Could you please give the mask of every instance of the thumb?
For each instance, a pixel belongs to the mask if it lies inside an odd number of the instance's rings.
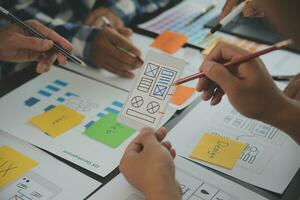
[[[215,62],[211,61],[205,61],[202,66],[201,68],[207,77],[213,81],[221,87],[225,92],[233,88],[236,84],[238,80],[225,66]]]
[[[17,41],[18,48],[26,50],[31,50],[37,52],[42,52],[49,51],[53,46],[53,41],[45,39],[35,38],[36,37],[31,37],[20,35],[19,38],[18,43]]]

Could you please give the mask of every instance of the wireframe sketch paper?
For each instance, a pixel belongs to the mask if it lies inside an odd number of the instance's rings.
[[[174,82],[179,78],[186,64],[186,62],[182,60],[163,53],[158,53],[153,51],[149,51],[143,66],[134,86],[118,118],[118,122],[122,123],[137,130],[147,126],[154,128],[158,127],[167,107],[172,94],[175,88],[172,84]]]
[[[3,188],[0,188],[0,200],[39,200],[62,199],[83,199],[102,184],[55,159],[51,156],[27,143],[24,142],[15,137],[1,131],[0,132],[0,147],[8,147],[20,153],[29,158],[38,162],[38,165],[26,172],[16,179],[15,179]],[[24,160],[19,160],[19,162],[24,162]],[[16,170],[22,170],[17,168],[16,168]]]
[[[283,193],[286,188],[296,173],[300,166],[300,146],[285,133],[276,128],[264,123],[244,117],[235,110],[229,103],[228,98],[224,97],[220,105],[214,106],[210,106],[209,102],[201,102],[181,121],[168,133],[167,140],[170,140],[179,155],[186,157],[207,166],[259,187],[278,193]],[[247,144],[245,148],[232,170],[230,170],[191,158],[191,155],[199,140],[206,132],[232,139]]]
[[[202,167],[180,157],[176,157],[175,161],[176,171],[176,178],[181,186],[182,192],[182,200],[265,200],[267,199],[237,184],[218,175]],[[145,198],[141,193],[131,186],[128,183],[125,179],[121,173],[97,192],[89,198],[92,200],[107,199],[130,200],[142,200]]]

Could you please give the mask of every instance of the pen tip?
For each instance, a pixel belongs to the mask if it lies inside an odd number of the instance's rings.
[[[210,33],[209,31],[205,37],[205,39],[206,39],[212,35],[211,31]]]
[[[80,67],[87,67],[86,63],[85,63],[82,61],[80,65],[82,66]]]

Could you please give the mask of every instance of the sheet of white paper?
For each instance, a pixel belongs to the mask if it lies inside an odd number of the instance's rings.
[[[218,175],[204,168],[182,158],[178,157],[175,159],[176,171],[176,177],[182,189],[182,200],[255,200],[266,200],[265,198],[241,186]],[[128,184],[122,174],[121,174],[116,177],[110,182],[93,195],[91,196],[91,200],[107,199],[130,200],[142,200],[144,199],[143,195],[134,188]]]
[[[82,134],[91,122],[99,120],[105,114],[112,112],[117,114],[120,110],[127,97],[128,93],[86,78],[53,66],[49,72],[39,76],[0,99],[0,108],[1,112],[0,119],[0,129],[5,131],[39,147],[47,150],[101,176],[105,176],[113,170],[117,166],[125,148],[134,135],[128,139],[115,150]],[[37,115],[57,104],[64,104],[76,110],[86,116],[82,123],[70,130],[57,137],[53,138],[45,134],[29,123],[29,119],[33,116]],[[49,89],[48,85],[54,86],[57,90]],[[34,104],[36,98],[38,102]]]
[[[178,154],[182,156],[189,157],[204,133],[207,132],[218,134],[248,144],[234,168],[230,170],[223,168],[197,160],[195,161],[225,173],[249,183],[268,190],[278,193],[282,193],[285,189],[299,168],[300,164],[300,149],[297,143],[290,138],[287,134],[269,125],[244,117],[235,111],[229,103],[227,98],[224,98],[221,104],[216,106],[210,106],[209,102],[201,102],[179,123],[171,130],[167,137],[172,143]]]
[[[157,129],[159,125],[167,107],[172,94],[175,88],[172,85],[181,75],[186,63],[182,60],[176,58],[163,53],[159,53],[152,51],[150,51],[147,56],[140,72],[136,80],[136,82],[118,118],[119,122],[137,130],[147,126]]]
[[[26,199],[34,200],[65,199],[83,199],[89,195],[89,194],[102,184],[55,159],[51,156],[27,143],[16,138],[1,131],[0,132],[0,146],[7,146],[25,155],[38,162],[38,165],[21,177],[11,183],[4,188],[0,190],[0,199],[3,200]]]
[[[271,75],[275,76],[294,75],[300,73],[300,65],[299,61],[300,59],[300,55],[298,54],[283,50],[280,50],[261,56],[261,58],[265,64]]]

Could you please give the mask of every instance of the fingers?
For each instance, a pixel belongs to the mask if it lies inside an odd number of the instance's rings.
[[[162,142],[165,137],[166,137],[167,133],[167,129],[163,127],[159,129],[158,129],[156,133],[157,140],[160,142]]]
[[[173,160],[176,156],[176,152],[175,149],[172,148],[172,144],[168,141],[165,141],[161,143],[169,152],[173,158]]]
[[[56,53],[58,62],[60,65],[66,65],[67,63],[67,58],[63,55],[60,53]]]
[[[25,22],[31,27],[35,29],[39,32],[43,34],[44,36],[58,44],[65,49],[70,52],[73,48],[72,44],[58,34],[54,31],[46,27],[40,23],[34,20],[29,20]]]
[[[26,36],[19,34],[18,34],[16,39],[15,42],[16,48],[20,49],[29,50],[36,52],[45,52],[50,50],[53,46],[53,42],[49,40],[46,40],[34,37]]]
[[[56,53],[52,52],[53,53],[43,54],[41,55],[38,61],[37,67],[36,70],[37,73],[42,73],[47,72],[51,69],[50,68],[53,64],[57,58],[57,57]]]
[[[287,96],[293,99],[295,99],[298,94],[299,94],[300,90],[300,74],[298,74],[289,84],[285,89],[284,92]]]
[[[224,94],[224,91],[219,87],[217,87],[217,89],[215,91],[211,101],[211,105],[216,105],[220,103]]]
[[[134,55],[138,57],[142,56],[141,55],[141,51],[137,48],[131,43],[130,42],[127,38],[122,35],[117,33],[116,31],[112,31],[112,33],[110,37],[109,38],[110,42],[116,46],[117,46],[124,49],[128,51]]]
[[[225,91],[233,89],[234,87],[238,82],[238,80],[227,68],[220,64],[212,61],[207,61],[203,63],[202,68],[206,76],[217,84]]]
[[[222,12],[220,18],[222,19],[231,12],[234,7],[238,4],[238,0],[227,0],[222,10]]]
[[[244,9],[243,8],[243,13],[245,17],[262,17],[264,16],[264,12],[262,12],[251,2],[247,2],[247,3]]]
[[[102,67],[109,71],[121,77],[127,78],[131,79],[134,78],[134,73],[128,70],[129,67],[125,64],[114,58],[110,57],[108,57],[106,63],[105,61],[105,65]]]

